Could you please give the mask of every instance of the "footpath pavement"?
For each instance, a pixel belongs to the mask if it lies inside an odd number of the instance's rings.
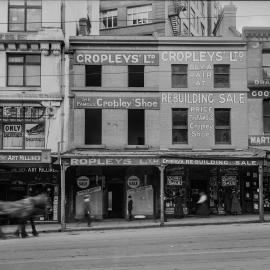
[[[160,221],[151,219],[137,220],[128,221],[123,219],[107,219],[109,220],[95,221],[92,224],[89,228],[85,223],[76,224],[78,223],[67,223],[65,231],[69,232],[78,231],[94,231],[128,229],[134,229],[151,228],[160,227]],[[245,215],[231,216],[226,216],[195,217],[185,217],[181,219],[168,219],[168,221],[164,223],[164,227],[191,226],[215,225],[230,224],[238,224],[255,223],[259,223],[259,215]],[[36,228],[40,233],[61,232],[61,223],[36,223]],[[9,234],[15,232],[16,226],[14,225],[7,225],[3,227],[3,231]],[[264,214],[265,222],[270,222],[270,214]],[[27,224],[27,231],[30,232],[31,230],[31,226]]]

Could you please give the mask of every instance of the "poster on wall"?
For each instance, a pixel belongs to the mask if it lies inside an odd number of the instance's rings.
[[[183,180],[182,176],[167,176],[167,185],[172,186],[181,186],[183,184]]]
[[[222,186],[224,187],[229,186],[236,186],[237,182],[237,178],[238,177],[234,176],[225,175],[221,177],[222,182]]]

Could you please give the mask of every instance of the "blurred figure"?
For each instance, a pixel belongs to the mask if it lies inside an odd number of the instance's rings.
[[[226,215],[232,214],[231,213],[231,208],[232,198],[231,189],[227,187],[226,189],[225,187],[224,200],[224,210]]]
[[[207,199],[208,200],[207,196],[204,191],[202,191],[199,193],[200,197],[197,203],[197,209],[196,214],[200,216],[209,216],[210,212],[210,208],[209,210]]]
[[[83,209],[84,217],[86,221],[88,226],[90,227],[92,222],[91,215],[91,210],[90,195],[88,194],[84,196],[84,204]]]
[[[233,191],[232,194],[231,209],[231,214],[236,215],[241,214],[241,206],[239,200],[237,196],[237,192],[235,191]]]
[[[133,201],[131,195],[129,195],[128,198],[128,220],[131,221],[132,219],[132,215],[133,205]]]

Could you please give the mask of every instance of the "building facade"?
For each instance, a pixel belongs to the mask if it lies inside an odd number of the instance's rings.
[[[171,0],[169,1],[136,1],[136,3],[133,1],[101,1],[100,30],[100,35],[151,35],[154,33],[160,36],[211,36],[213,35],[212,31],[219,18],[221,7],[219,1],[193,1]]]
[[[74,4],[70,1],[64,2],[59,0],[53,1],[3,0],[0,4],[0,157],[0,200],[17,200],[29,195],[34,195],[45,191],[50,199],[50,211],[44,216],[40,217],[41,220],[56,221],[60,219],[60,167],[53,164],[59,153],[67,144],[64,133],[65,126],[67,122],[68,112],[64,107],[65,103],[66,87],[68,80],[68,74],[65,75],[65,47],[65,37],[71,35],[76,35],[82,18],[92,17],[93,22],[91,26],[92,34],[98,34],[98,18],[93,17],[99,12],[99,1],[81,1],[74,11]]]

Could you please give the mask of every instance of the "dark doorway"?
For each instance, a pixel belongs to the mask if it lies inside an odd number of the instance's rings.
[[[123,183],[112,183],[108,185],[108,217],[111,218],[123,218],[124,216],[124,187]]]

